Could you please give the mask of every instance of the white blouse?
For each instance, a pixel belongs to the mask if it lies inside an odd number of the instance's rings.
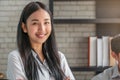
[[[8,60],[7,71],[7,78],[10,80],[27,80],[27,77],[26,77],[23,63],[18,50],[13,50],[15,51],[10,52],[8,56]],[[50,72],[50,70],[47,64],[46,60],[45,59],[43,63],[42,63],[38,60],[37,55],[32,49],[32,51],[33,55],[38,62],[39,65],[43,73],[43,75],[39,69],[38,68],[39,80],[56,80],[49,74]],[[70,69],[66,59],[63,53],[59,52],[61,63],[61,68],[63,71],[65,75],[65,76],[70,77],[70,80],[75,80],[75,79]]]

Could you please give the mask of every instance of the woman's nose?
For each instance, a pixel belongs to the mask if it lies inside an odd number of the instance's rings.
[[[38,29],[40,30],[38,31],[45,31],[45,25],[44,24],[40,24]]]

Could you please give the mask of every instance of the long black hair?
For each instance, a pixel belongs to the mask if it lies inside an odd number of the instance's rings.
[[[40,2],[29,2],[31,3],[27,4],[23,10],[22,14],[21,15],[17,30],[17,43],[18,49],[20,53],[24,66],[26,77],[27,75],[28,80],[38,80],[38,72],[37,70],[38,64],[34,57],[33,56],[31,50],[32,48],[30,43],[28,34],[23,32],[21,25],[22,27],[22,23],[26,24],[26,22],[29,16],[34,12],[40,9],[43,9],[48,12],[51,18],[51,22],[52,30],[50,35],[47,40],[43,43],[42,48],[43,54],[46,60],[50,70],[51,70],[52,74],[55,79],[56,80],[63,80],[64,76],[64,74],[62,70],[61,71],[60,59],[58,54],[58,50],[56,44],[55,36],[54,32],[52,15],[48,8],[42,3]]]

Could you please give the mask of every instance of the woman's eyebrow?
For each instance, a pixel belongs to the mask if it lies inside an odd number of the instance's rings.
[[[30,21],[40,21],[37,19],[33,19]]]
[[[33,19],[30,21],[40,21],[37,19]],[[47,21],[51,20],[47,18],[43,20]]]
[[[46,21],[51,20],[47,18],[48,19],[43,19]]]

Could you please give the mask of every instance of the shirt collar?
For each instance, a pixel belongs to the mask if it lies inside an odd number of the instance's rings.
[[[33,50],[31,50],[32,53],[35,58],[37,58],[37,53]]]
[[[113,73],[112,78],[120,77],[119,70],[118,69],[118,65],[115,65],[113,68]]]
[[[52,73],[50,70],[46,61],[46,59],[44,59],[43,64],[38,58],[38,54],[33,50],[31,50],[33,55],[38,62],[40,62],[40,65],[45,67],[49,72],[51,75]]]
[[[43,63],[38,59],[38,54],[33,50],[31,50],[32,53],[35,59],[40,61],[41,63],[42,64],[46,64],[46,60],[44,59]]]

